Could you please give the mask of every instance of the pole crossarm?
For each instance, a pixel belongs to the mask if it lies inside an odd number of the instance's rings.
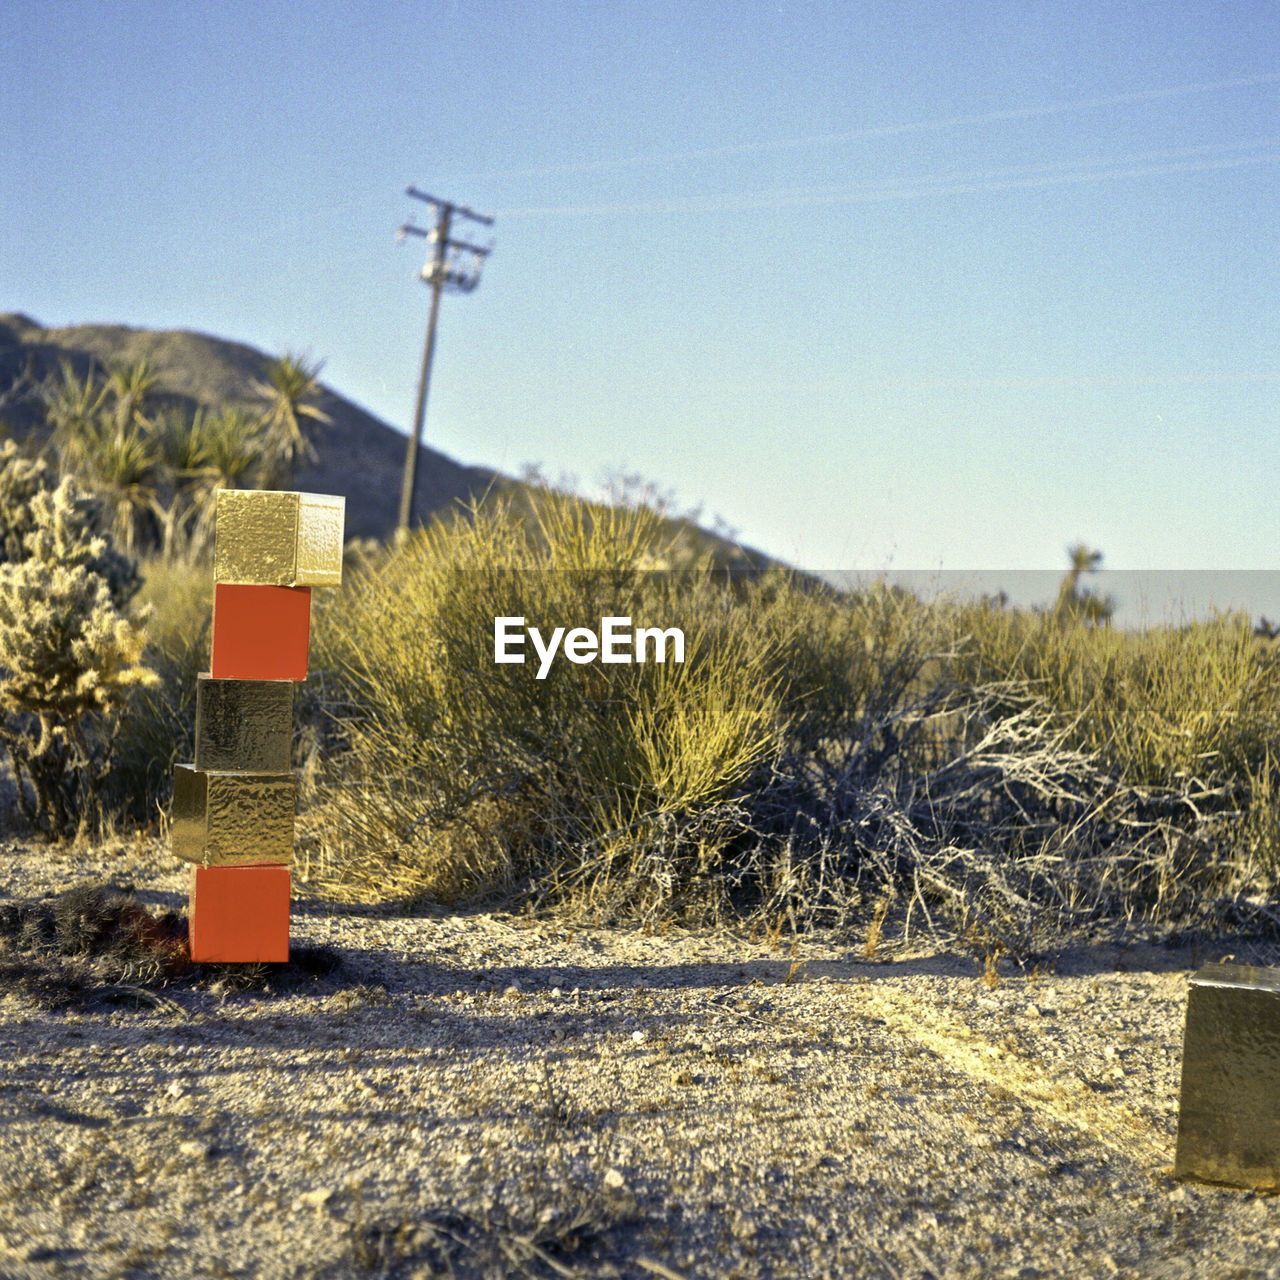
[[[437,239],[437,232],[433,229],[427,229],[410,222],[401,225],[397,231],[397,238],[400,242],[407,236],[411,235],[431,240]],[[450,238],[447,242],[447,247],[453,249],[459,249],[481,257],[486,257],[492,250],[493,246],[480,246],[464,240]]]
[[[421,191],[411,184],[406,189],[406,194],[440,208],[447,206],[453,214],[470,219],[485,225],[493,225],[495,219],[491,216],[479,214],[465,207],[448,202]]]

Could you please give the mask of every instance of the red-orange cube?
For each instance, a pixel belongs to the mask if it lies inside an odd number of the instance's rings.
[[[291,880],[289,867],[278,865],[250,865],[246,866],[192,866],[189,895],[189,939],[191,959],[196,962],[252,963],[289,961],[290,894]]]
[[[211,677],[218,679],[240,679],[305,681],[307,672],[311,587],[215,584],[211,665]]]

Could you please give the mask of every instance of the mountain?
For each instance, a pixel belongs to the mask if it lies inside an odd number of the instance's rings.
[[[186,330],[150,330],[114,325],[83,325],[49,329],[22,313],[0,314],[0,436],[6,426],[17,439],[45,430],[34,390],[65,361],[83,378],[92,367],[145,360],[158,379],[153,400],[189,412],[238,403],[257,405],[254,384],[265,379],[270,357],[244,344]],[[332,421],[318,427],[313,437],[318,460],[296,468],[291,482],[298,490],[346,495],[347,537],[387,538],[393,531],[397,520],[406,446],[405,436],[325,385],[318,405]],[[419,447],[413,523],[424,523],[432,514],[486,495],[504,495],[529,506],[532,491],[526,484],[486,468],[465,466],[428,447]],[[674,547],[681,556],[711,551],[718,565],[759,569],[773,562],[764,556],[684,520],[669,521],[678,537]]]
[[[82,377],[92,365],[145,360],[158,377],[156,399],[188,410],[254,400],[253,383],[265,379],[269,357],[249,346],[190,331],[156,331],[113,325],[83,325],[49,330],[22,314],[0,315],[0,417],[7,420],[15,436],[22,437],[42,426],[37,404],[20,394],[68,362]],[[319,405],[333,421],[318,428],[314,440],[319,460],[297,468],[292,481],[300,490],[346,494],[348,536],[384,538],[393,531],[398,509],[406,446],[405,436],[326,386]],[[484,468],[463,466],[433,449],[422,447],[418,459],[418,489],[412,516],[416,523],[459,499],[510,489],[516,482]]]

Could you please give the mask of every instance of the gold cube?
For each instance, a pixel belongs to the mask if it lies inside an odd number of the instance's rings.
[[[1190,978],[1186,1016],[1174,1176],[1268,1191],[1280,1190],[1280,969],[1210,962]]]
[[[207,866],[223,866],[291,863],[293,854],[296,781],[294,774],[259,774],[198,769],[192,764],[177,764],[175,770],[170,832],[173,855],[183,860]]]
[[[333,586],[341,583],[345,497],[284,491],[248,490],[220,490],[217,495],[215,534],[214,579],[219,584],[288,586]]]
[[[259,774],[288,774],[291,764],[293,682],[284,680],[255,680],[219,678],[200,673],[197,688],[195,748],[195,769],[206,771],[235,771]]]

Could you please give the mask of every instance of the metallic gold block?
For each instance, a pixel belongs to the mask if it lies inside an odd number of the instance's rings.
[[[170,828],[172,851],[179,859],[208,866],[291,863],[293,852],[296,781],[293,774],[256,774],[198,769],[192,764],[176,764]]]
[[[194,768],[203,771],[236,771],[258,774],[289,774],[291,761],[293,681],[278,680],[218,679],[204,673],[198,676]]]
[[[214,570],[216,584],[291,586],[333,586],[341,583],[345,497],[283,491],[223,490],[217,493]]]
[[[1185,1030],[1175,1176],[1250,1188],[1280,1190],[1280,970],[1241,965],[1208,964],[1190,979]]]

